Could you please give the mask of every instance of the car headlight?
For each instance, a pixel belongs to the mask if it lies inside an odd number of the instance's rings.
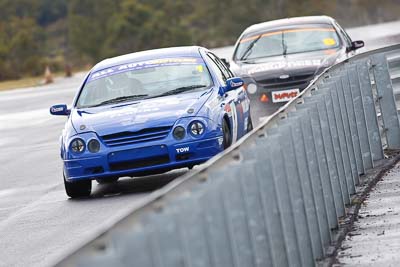
[[[173,135],[175,139],[180,140],[184,138],[185,136],[185,128],[181,126],[176,126],[178,127],[175,127],[173,131]]]
[[[79,138],[77,138],[73,140],[70,145],[70,149],[75,153],[83,153],[85,149],[85,144],[83,140]]]
[[[100,143],[99,141],[95,139],[91,139],[88,143],[88,150],[93,153],[95,153],[99,152],[100,148]]]
[[[257,90],[257,85],[255,83],[251,83],[247,85],[247,92],[250,94],[255,94]]]
[[[204,128],[205,128],[204,124],[198,121],[194,121],[196,122],[192,122],[190,126],[190,133],[194,136],[198,136],[203,134],[204,132]]]

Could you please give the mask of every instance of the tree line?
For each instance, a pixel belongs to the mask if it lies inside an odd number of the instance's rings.
[[[212,48],[232,44],[243,30],[251,24],[281,18],[294,16],[327,14],[334,17],[344,26],[355,26],[398,19],[397,15],[400,11],[398,0],[381,0],[378,6],[375,1],[365,0],[208,0],[197,1],[181,0],[23,0],[0,0],[0,80],[15,79],[27,75],[40,75],[47,64],[54,70],[62,70],[66,64],[77,66],[92,64],[107,57],[153,48],[196,44]]]

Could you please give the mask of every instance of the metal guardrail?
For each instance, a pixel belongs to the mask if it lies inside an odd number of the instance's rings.
[[[400,107],[399,108],[400,95],[400,55],[399,51],[394,50],[396,51],[386,53],[387,63],[388,61],[389,73],[392,84],[393,92],[397,106],[397,111],[399,115]],[[384,148],[387,148],[386,138],[384,138],[385,136],[385,128],[383,125],[381,112],[378,112],[377,115],[380,127],[380,132],[382,139],[382,143]],[[372,77],[372,86],[376,85],[375,84],[374,77]],[[378,110],[380,105],[376,105]]]
[[[400,44],[358,55],[329,69],[319,76],[298,97],[287,104],[235,145],[194,172],[189,173],[149,196],[142,206],[134,211],[101,235],[61,261],[57,266],[218,266],[315,266],[315,260],[324,256],[332,238],[331,230],[338,227],[338,219],[345,215],[347,205],[359,182],[359,175],[374,167],[375,162],[384,158],[382,139],[389,148],[400,149],[400,126],[386,57],[388,53],[396,58],[400,56]],[[400,62],[393,59],[390,64],[391,69],[400,69]],[[378,119],[377,113],[381,113],[382,128]]]
[[[400,96],[400,53],[389,53],[387,56],[387,57],[389,64],[390,74],[393,86],[395,96],[398,101],[398,96]]]

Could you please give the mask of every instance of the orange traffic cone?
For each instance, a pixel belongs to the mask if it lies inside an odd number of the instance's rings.
[[[49,67],[50,66],[46,66],[45,72],[44,75],[44,84],[48,84],[53,83],[54,79],[53,81],[53,76]]]

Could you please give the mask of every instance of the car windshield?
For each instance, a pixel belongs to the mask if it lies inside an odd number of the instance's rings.
[[[290,54],[308,52],[321,50],[334,49],[339,48],[339,39],[335,29],[333,27],[322,24],[303,27],[290,28],[277,31],[270,31],[255,35],[244,36],[239,42],[239,46],[236,50],[234,58],[239,61],[245,61],[253,59]]]
[[[209,73],[204,61],[200,58],[194,58],[182,57],[180,58],[165,58],[119,65],[91,73],[82,89],[76,104],[76,108],[82,108],[100,106],[110,104],[151,98],[168,95],[178,94],[200,90],[204,90],[208,88],[213,84]]]

